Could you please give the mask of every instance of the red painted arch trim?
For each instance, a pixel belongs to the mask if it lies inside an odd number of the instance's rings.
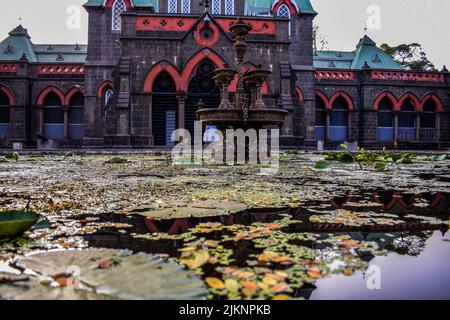
[[[62,91],[58,88],[54,86],[51,86],[47,88],[40,93],[37,100],[37,105],[39,106],[43,106],[45,98],[49,93],[54,92],[60,99],[62,106],[65,106],[65,97]]]
[[[153,88],[154,82],[158,76],[162,72],[167,72],[173,79],[176,85],[177,92],[182,90],[182,77],[180,73],[177,68],[173,66],[169,61],[163,60],[154,65],[150,70],[145,79],[143,91],[146,92],[152,92]]]
[[[225,64],[225,60],[219,55],[212,50],[208,48],[204,48],[192,56],[188,61],[185,66],[181,75],[181,91],[187,91],[191,79],[194,75],[194,72],[197,66],[204,60],[208,59],[214,63],[217,68],[221,67]]]
[[[109,80],[102,82],[99,86],[97,90],[97,96],[98,98],[102,98],[106,89],[113,89],[113,82]]]
[[[392,111],[398,111],[398,102],[396,96],[392,93],[388,91],[385,91],[380,94],[379,94],[374,103],[374,110],[378,110],[379,109],[379,105],[384,98],[388,98],[392,103]]]
[[[82,93],[84,96],[85,90],[85,89],[81,87],[80,88],[74,87],[70,89],[65,96],[64,105],[69,107],[71,100],[76,93]]]
[[[273,11],[276,15],[281,5],[285,4],[289,9],[292,15],[297,13],[297,9],[296,6],[294,6],[290,0],[280,0],[274,4],[273,9]]]
[[[329,107],[330,103],[329,105],[329,100],[327,96],[322,92],[320,91],[316,91],[315,93],[316,97],[320,97],[323,101],[326,107],[326,109],[330,109],[332,107]]]
[[[304,100],[304,95],[300,87],[298,86],[296,86],[296,90],[297,96],[299,102],[303,102]]]
[[[348,110],[354,110],[354,105],[353,101],[350,96],[346,93],[342,91],[339,91],[332,95],[331,99],[330,97],[329,106],[328,104],[329,109],[332,109],[333,104],[337,98],[342,97],[347,103]]]
[[[11,106],[11,107],[16,105],[15,98],[13,93],[8,87],[1,85],[0,86],[0,92],[1,90],[4,94],[5,93],[9,100],[9,106]]]
[[[433,93],[427,93],[422,99],[420,105],[420,110],[423,111],[423,108],[426,102],[431,99],[434,102],[435,106],[435,111],[438,112],[443,112],[444,110],[444,106],[441,99],[435,94]]]
[[[398,107],[397,111],[401,111],[401,107],[407,98],[411,99],[415,107],[416,111],[422,111],[421,108],[421,103],[415,94],[411,92],[405,92],[400,98],[398,102]]]
[[[106,0],[105,5],[105,7],[110,8],[112,7],[115,1],[116,0]],[[133,7],[133,6],[130,0],[124,0],[124,1],[126,5],[127,9]]]

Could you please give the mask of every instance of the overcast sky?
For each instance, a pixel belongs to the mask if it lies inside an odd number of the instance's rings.
[[[315,8],[319,13],[316,21],[329,44],[329,49],[338,50],[353,50],[359,39],[364,33],[364,27],[370,18],[367,33],[379,44],[386,42],[392,45],[402,43],[419,42],[439,69],[445,64],[450,66],[450,0],[311,0]],[[7,6],[3,5],[0,14],[0,38],[4,39],[12,28],[21,23],[28,29],[33,41],[37,43],[87,43],[87,15],[81,6],[87,0],[15,0],[9,2]],[[80,26],[76,26],[76,20],[69,19],[78,9],[81,13]],[[371,7],[371,14],[366,12]],[[67,26],[68,20],[72,27]]]

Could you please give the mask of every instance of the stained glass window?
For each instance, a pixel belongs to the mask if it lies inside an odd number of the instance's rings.
[[[122,21],[121,14],[126,11],[126,5],[124,1],[122,0],[116,0],[113,5],[112,10],[112,30],[118,31],[122,29]]]
[[[177,13],[177,0],[169,0],[168,3],[168,13]]]
[[[290,18],[290,11],[288,7],[284,4],[279,7],[277,14],[278,17],[286,18]]]
[[[187,14],[191,13],[190,12],[190,0],[182,0],[181,7],[182,13]]]
[[[221,14],[221,0],[212,0],[212,14]]]
[[[225,14],[228,15],[234,15],[234,0],[225,0]]]

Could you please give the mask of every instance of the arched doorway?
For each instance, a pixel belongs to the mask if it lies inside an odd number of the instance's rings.
[[[378,141],[394,141],[394,116],[393,112],[394,106],[390,98],[384,97],[378,105],[378,134],[377,132],[378,137]]]
[[[437,126],[436,107],[435,103],[432,99],[428,99],[423,106],[423,112],[420,116],[420,141],[437,141],[437,129],[436,131]]]
[[[163,71],[156,77],[152,90],[153,94],[152,99],[152,128],[154,140],[154,145],[159,146],[169,146],[175,144],[171,140],[172,132],[178,128],[178,104],[176,96],[176,86],[174,80],[167,72]]]
[[[8,96],[4,92],[0,90],[0,137],[5,137],[5,138],[9,137],[10,129],[10,101]]]
[[[411,141],[415,140],[416,136],[416,118],[415,111],[416,109],[414,103],[411,98],[406,98],[401,106],[400,112],[398,118],[398,141]]]
[[[344,97],[340,96],[335,99],[331,107],[330,121],[329,138],[332,141],[337,141],[342,142],[347,140],[348,134],[348,125],[349,121],[348,116],[348,111],[349,107],[347,102]]]
[[[205,60],[199,64],[199,65],[194,76],[190,82],[188,90],[188,95],[185,110],[185,128],[190,132],[192,137],[194,133],[194,122],[197,121],[197,117],[196,113],[198,104],[200,100],[203,102],[205,108],[217,108],[220,103],[220,93],[213,79],[216,66],[209,60]]]
[[[69,132],[69,138],[77,140],[83,139],[84,135],[84,96],[82,92],[76,92],[72,97],[69,102],[69,121],[68,126]]]
[[[64,138],[64,112],[62,108],[62,102],[59,96],[54,92],[50,92],[45,98],[43,102],[43,134],[46,138],[59,140]]]
[[[322,140],[322,141],[326,140],[326,130],[327,122],[326,117],[327,119],[326,105],[325,101],[318,95],[316,95],[315,106],[315,139],[318,140]]]

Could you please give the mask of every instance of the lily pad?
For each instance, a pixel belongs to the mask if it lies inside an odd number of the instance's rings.
[[[21,299],[97,299],[156,300],[179,299],[186,300],[203,299],[206,295],[207,289],[203,282],[191,271],[186,270],[171,260],[167,261],[158,256],[141,253],[132,255],[127,252],[116,250],[96,249],[94,250],[58,250],[38,253],[16,259],[15,264],[26,270],[30,274],[36,274],[33,280],[39,279],[38,284],[34,280],[28,289],[22,289],[21,295],[14,292],[13,297]],[[16,290],[2,286],[0,290],[0,297],[9,297],[9,292]]]
[[[20,235],[36,224],[40,217],[39,215],[33,212],[15,211],[7,211],[5,212],[0,212],[0,239],[8,238],[12,238]]]
[[[330,169],[330,165],[328,161],[319,161],[315,164],[314,169],[314,170],[321,171],[325,171]]]

